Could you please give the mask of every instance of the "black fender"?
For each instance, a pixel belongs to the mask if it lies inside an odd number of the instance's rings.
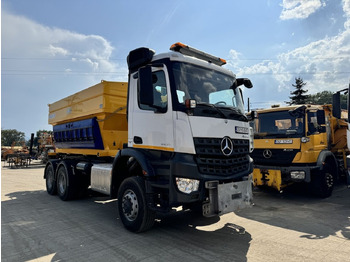
[[[324,151],[321,151],[318,157],[317,164],[318,168],[319,166],[321,171],[322,169],[323,171],[324,165],[323,163],[327,163],[331,165],[333,170],[333,167],[336,172],[336,177],[338,177],[338,163],[336,158],[334,154],[331,152],[327,150],[322,150]]]
[[[147,151],[133,148],[126,148],[119,151],[118,152],[114,159],[112,167],[112,178],[110,191],[112,198],[116,196],[120,185],[125,178],[126,178],[132,175],[128,173],[126,159],[134,158],[140,166],[142,170],[142,176],[146,178],[147,177],[154,177],[155,173],[153,168],[150,162],[151,158],[147,153]]]
[[[119,160],[124,157],[133,157],[140,165],[143,171],[143,176],[149,177],[151,176],[155,176],[155,173],[153,167],[150,162],[150,158],[147,154],[147,153],[142,150],[131,148],[127,148],[119,151],[115,157],[115,158],[113,162],[112,172],[117,171],[118,167]]]
[[[49,165],[52,165],[53,167],[55,180],[56,178],[56,171],[58,164],[61,160],[49,160],[46,164],[44,171],[44,179],[46,179],[46,171]]]
[[[57,165],[55,169],[55,179],[57,179],[57,175],[58,169],[61,165],[62,166],[66,169],[68,175],[73,178],[75,179],[75,164],[76,162],[72,160],[58,160],[56,164]],[[68,187],[70,185],[72,181],[68,180],[67,183]]]

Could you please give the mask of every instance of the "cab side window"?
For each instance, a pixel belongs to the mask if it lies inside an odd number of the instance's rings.
[[[319,110],[315,112],[309,112],[308,115],[308,135],[311,135],[317,133],[322,133],[326,132],[325,119],[324,112],[323,110]]]
[[[165,75],[164,71],[157,71],[152,73],[153,91],[153,104],[151,105],[147,105],[139,103],[140,110],[141,109],[146,110],[150,110],[159,113],[165,113],[167,110],[168,101],[166,84]]]

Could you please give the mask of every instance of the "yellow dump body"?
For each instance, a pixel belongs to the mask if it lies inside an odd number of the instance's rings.
[[[54,138],[56,149],[56,153],[75,154],[102,156],[110,156],[114,157],[127,141],[127,121],[126,117],[127,91],[128,85],[124,82],[118,82],[100,81],[102,82],[51,104],[49,104],[49,124],[53,125]]]

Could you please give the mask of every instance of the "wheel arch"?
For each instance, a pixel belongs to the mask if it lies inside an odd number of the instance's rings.
[[[320,167],[320,170],[324,170],[323,169],[326,163],[327,164],[330,166],[331,170],[334,170],[334,174],[335,178],[338,178],[339,174],[338,169],[338,163],[333,153],[329,151],[321,151],[321,152],[318,158],[317,165],[318,166]]]
[[[69,174],[74,175],[75,173],[75,161],[71,160],[63,159],[65,160],[56,161],[58,162],[55,171],[55,176],[56,180],[57,178],[58,171],[61,165],[62,166],[66,169],[68,175]],[[69,187],[70,182],[68,179],[67,184]]]
[[[56,178],[56,172],[58,164],[61,161],[59,160],[51,160],[47,162],[45,166],[44,173],[44,179],[46,179],[46,175],[47,169],[49,166],[52,166],[53,168],[55,180]]]
[[[134,176],[151,177],[155,175],[154,170],[150,162],[150,160],[146,153],[140,150],[131,148],[127,148],[119,151],[115,157],[113,162],[112,171],[111,190],[110,188],[111,196],[113,198],[117,197],[118,191],[121,184],[126,178]]]

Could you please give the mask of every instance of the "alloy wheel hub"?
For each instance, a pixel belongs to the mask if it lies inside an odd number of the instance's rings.
[[[133,191],[129,190],[124,194],[122,201],[122,206],[123,212],[126,218],[130,221],[134,221],[137,217],[139,211],[139,207],[138,202],[136,195]]]

